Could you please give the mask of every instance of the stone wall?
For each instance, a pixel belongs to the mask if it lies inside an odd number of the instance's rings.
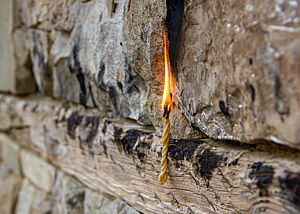
[[[41,93],[103,110],[115,111],[124,117],[135,120],[140,124],[154,127],[157,133],[161,133],[161,98],[163,87],[163,48],[162,29],[166,19],[169,28],[170,54],[176,85],[176,103],[173,113],[171,129],[173,136],[186,138],[206,136],[216,139],[236,140],[249,143],[261,139],[270,140],[277,143],[299,148],[299,93],[298,87],[299,77],[299,39],[300,35],[299,4],[296,0],[273,0],[257,3],[233,0],[228,2],[210,1],[186,1],[180,0],[172,1],[167,9],[166,1],[90,0],[92,1],[68,0],[42,1],[35,0],[15,0],[10,7],[13,12],[9,31],[13,36],[9,39],[15,41],[13,47],[16,65],[16,71],[23,70],[24,75],[15,74],[15,78],[24,78],[18,85],[25,81],[30,82],[25,76],[28,66],[32,67],[33,72],[38,89]]]
[[[55,214],[63,213],[94,214],[99,213],[116,214],[123,213],[136,214],[140,213],[121,200],[108,195],[104,195],[93,191],[84,185],[75,178],[64,173],[33,152],[19,145],[11,139],[8,135],[1,133],[0,138],[1,161],[0,164],[0,201],[1,205],[0,210],[0,214],[8,214],[12,213],[21,214],[26,214],[49,213]]]
[[[5,212],[14,212],[89,213],[107,210],[119,212],[137,212],[120,200],[120,198],[145,213],[235,213],[259,212],[264,209],[286,213],[297,213],[299,209],[300,161],[300,89],[300,4],[299,0],[267,0],[258,2],[233,0],[224,1],[212,0],[160,0],[3,0],[0,10],[0,25],[3,32],[0,36],[0,130],[2,155],[1,160],[1,201],[5,200]],[[160,138],[162,131],[162,114],[161,103],[164,79],[163,32],[164,24],[167,28],[170,58],[176,87],[172,89],[174,108],[171,114],[171,139],[169,165],[170,180],[164,186],[158,186],[156,182],[161,153]]]

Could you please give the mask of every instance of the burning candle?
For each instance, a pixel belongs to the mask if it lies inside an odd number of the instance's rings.
[[[166,173],[168,165],[167,162],[167,158],[168,148],[170,137],[170,126],[169,115],[173,108],[172,102],[172,98],[170,92],[170,76],[169,65],[168,60],[169,60],[168,56],[166,39],[165,30],[164,31],[164,47],[165,75],[164,90],[162,102],[162,107],[164,111],[163,116],[163,125],[162,146],[162,153],[161,168],[161,172],[158,178],[158,182],[160,185],[164,184],[167,180],[167,173]]]

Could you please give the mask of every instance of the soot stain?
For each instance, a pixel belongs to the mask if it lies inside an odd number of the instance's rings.
[[[176,161],[177,164],[178,161],[182,161],[185,159],[188,161],[192,161],[195,151],[198,146],[204,142],[199,139],[170,139],[169,145],[168,154],[172,159]],[[178,165],[178,164],[175,165],[179,166]]]
[[[168,30],[169,48],[169,52],[170,60],[174,73],[175,77],[177,78],[176,63],[177,58],[181,40],[181,34],[182,18],[184,11],[184,0],[166,0],[167,10],[167,14],[165,24]]]
[[[300,208],[300,175],[299,171],[298,173],[287,171],[285,171],[286,175],[283,177],[278,177],[278,181],[281,189],[281,194],[283,194],[290,202],[294,204],[299,208]]]
[[[237,158],[235,159],[231,162],[228,164],[228,167],[232,165],[237,165],[238,164],[238,160],[240,159]]]
[[[91,97],[93,105],[93,106],[97,106],[96,103],[96,102],[92,88],[91,84],[89,84],[89,90]]]
[[[78,31],[76,35],[75,34],[74,44],[72,52],[72,56],[69,56],[68,61],[68,65],[71,72],[71,73],[75,73],[77,79],[79,83],[80,88],[79,99],[80,104],[85,105],[86,103],[86,98],[87,92],[85,83],[85,79],[80,63],[79,55],[80,47],[79,42],[80,44],[80,39],[81,27],[79,27],[77,31]],[[74,62],[74,66],[72,62],[72,57],[73,57]]]
[[[112,3],[112,13],[115,13],[117,8],[117,6],[118,4],[114,2],[116,1],[113,0]]]
[[[103,83],[103,79],[105,72],[105,65],[102,61],[100,65],[100,71],[99,69],[97,77],[97,81],[101,86]]]
[[[249,58],[249,64],[252,65],[253,63],[253,59],[251,58]]]
[[[201,154],[200,150],[196,155],[194,159],[193,167],[195,172],[195,174],[200,175],[203,179],[207,181],[207,186],[209,186],[209,181],[212,177],[213,176],[212,171],[216,168],[220,166],[223,160],[223,157],[214,153],[214,152],[208,149],[205,149]]]
[[[79,115],[78,111],[76,111],[71,114],[71,115],[67,120],[67,127],[68,133],[74,140],[75,136],[75,132],[76,128],[80,125],[83,119],[83,116]]]
[[[219,107],[221,111],[223,114],[228,116],[229,115],[228,111],[228,107],[226,107],[225,102],[222,100],[220,100],[219,103]]]
[[[104,123],[102,130],[101,130],[103,134],[106,134],[107,127],[110,123],[111,125],[111,121],[105,120]]]
[[[267,196],[269,195],[268,190],[269,185],[272,184],[274,172],[274,170],[272,166],[264,165],[260,162],[256,162],[251,165],[252,170],[248,175],[250,179],[256,179],[256,184],[260,191],[259,192],[259,196]]]
[[[117,81],[117,84],[120,90],[123,91],[123,86],[121,82]]]
[[[194,123],[190,123],[191,127],[195,130],[197,131],[201,131],[200,128],[197,127]]]
[[[147,154],[147,150],[149,150],[151,145],[148,143],[143,141],[139,142],[138,143],[136,147],[135,146],[137,142],[139,137],[148,135],[151,133],[143,131],[132,129],[128,130],[124,133],[124,137],[120,135],[124,132],[122,128],[114,127],[114,138],[118,146],[120,151],[121,147],[125,153],[125,154],[129,155],[136,154],[139,159],[142,160]]]
[[[84,150],[83,143],[87,143],[89,149],[89,153],[94,156],[94,153],[93,142],[98,130],[100,118],[99,116],[84,116],[80,115],[78,111],[74,111],[71,115],[67,120],[67,128],[69,136],[74,140],[76,136],[75,132],[76,128],[80,126],[80,130],[81,129],[83,134],[79,135],[78,137],[80,141],[80,147],[83,151]]]
[[[103,149],[103,153],[107,156],[108,155],[107,151],[107,147],[104,141],[102,139],[100,142],[101,146],[102,144]]]
[[[125,72],[124,89],[124,93],[130,94],[130,95],[134,93],[138,94],[140,91],[138,87],[136,85],[138,81],[137,76],[133,74],[130,64],[128,62],[126,55],[125,56]]]
[[[118,94],[115,87],[111,86],[109,86],[108,89],[108,94],[116,110],[117,108],[118,110]]]
[[[256,93],[255,95],[255,90],[252,84],[250,84],[247,80],[246,85],[246,89],[250,92],[251,100],[253,103],[255,101],[255,97]]]
[[[83,124],[83,128],[86,130],[88,130],[88,134],[86,138],[86,140],[88,143],[92,143],[97,132],[99,126],[99,122],[100,118],[99,116],[87,116],[85,119],[85,123]]]

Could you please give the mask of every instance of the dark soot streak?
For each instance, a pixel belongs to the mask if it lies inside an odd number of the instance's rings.
[[[167,15],[166,19],[165,24],[168,30],[169,48],[169,55],[174,74],[177,79],[176,65],[176,62],[180,46],[181,38],[181,32],[182,18],[184,10],[184,0],[166,0],[167,8]]]

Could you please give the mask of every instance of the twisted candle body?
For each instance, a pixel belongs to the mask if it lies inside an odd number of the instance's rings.
[[[162,144],[162,153],[161,168],[161,172],[158,178],[158,182],[160,185],[164,184],[167,180],[167,173],[166,173],[168,165],[167,160],[168,147],[170,138],[170,122],[168,116],[164,116],[163,119],[163,127]]]

